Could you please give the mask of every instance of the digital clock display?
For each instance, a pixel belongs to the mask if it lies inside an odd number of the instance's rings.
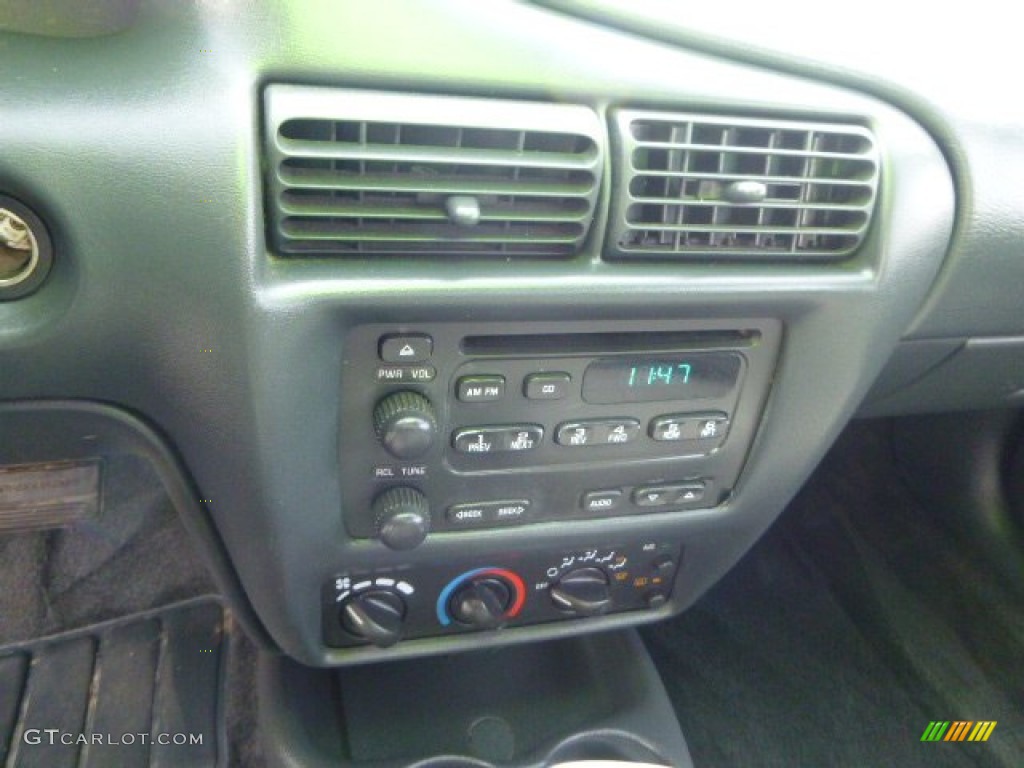
[[[729,393],[735,385],[741,365],[740,356],[734,353],[696,353],[688,355],[678,355],[638,358],[598,360],[587,367],[584,377],[582,393],[584,401],[597,404],[707,399],[721,397]]]

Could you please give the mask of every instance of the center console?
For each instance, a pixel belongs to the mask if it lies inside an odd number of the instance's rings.
[[[667,323],[432,323],[409,327],[370,323],[353,328],[346,341],[341,384],[342,484],[345,527],[352,538],[379,542],[392,552],[364,569],[340,569],[322,587],[324,644],[339,648],[368,644],[387,648],[402,640],[569,620],[609,613],[658,609],[668,600],[684,550],[674,538],[602,538],[593,535],[587,521],[610,518],[638,518],[713,509],[728,499],[739,475],[761,414],[781,336],[778,321],[745,318]],[[509,550],[424,563],[403,559],[401,553],[417,549],[428,539],[459,537],[516,526],[557,528],[578,544],[528,551]]]

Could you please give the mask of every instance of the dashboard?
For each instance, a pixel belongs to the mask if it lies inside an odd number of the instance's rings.
[[[0,282],[0,463],[13,466],[98,462],[123,453],[143,455],[156,466],[242,621],[267,644],[309,665],[335,666],[532,641],[654,621],[686,609],[739,559],[780,513],[851,417],[1013,404],[1024,397],[1024,316],[1020,311],[1024,202],[1011,170],[1024,164],[1019,104],[978,110],[967,78],[946,83],[917,60],[907,72],[866,45],[852,59],[811,34],[754,41],[755,25],[729,33],[709,10],[685,19],[663,3],[392,1],[361,3],[144,2],[112,34],[73,37],[30,26],[2,33],[4,119],[0,123],[0,225],[10,265]]]

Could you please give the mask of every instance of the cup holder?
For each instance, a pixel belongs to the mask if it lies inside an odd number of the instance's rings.
[[[674,764],[654,746],[634,734],[616,730],[602,730],[576,734],[564,740],[547,756],[544,766],[551,766],[578,761],[616,761],[630,763],[654,764],[669,766]]]

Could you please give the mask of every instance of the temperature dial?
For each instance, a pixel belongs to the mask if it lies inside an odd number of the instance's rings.
[[[608,577],[603,569],[595,567],[584,567],[568,571],[550,590],[550,597],[553,603],[559,610],[581,616],[590,616],[605,612],[611,605],[611,591]]]
[[[463,574],[450,582],[443,590],[437,602],[437,616],[441,626],[450,626],[453,622],[479,629],[489,629],[501,626],[509,620],[518,616],[525,602],[526,592],[522,578],[518,574],[503,568],[480,568]]]
[[[513,589],[509,583],[500,577],[492,576],[485,576],[472,579],[464,585],[457,589],[450,602],[449,612],[456,621],[481,629],[494,628],[505,622],[505,614],[511,604]]]

